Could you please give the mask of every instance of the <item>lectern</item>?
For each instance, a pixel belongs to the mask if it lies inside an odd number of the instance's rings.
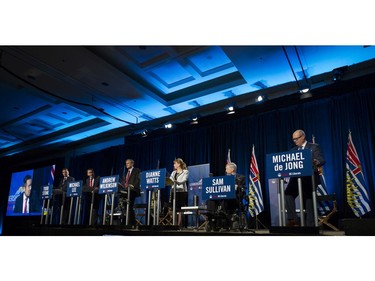
[[[302,185],[301,177],[310,176],[312,177],[312,194],[315,226],[318,226],[317,212],[316,189],[312,166],[312,152],[309,149],[299,150],[270,154],[266,154],[266,175],[267,179],[279,179],[277,198],[278,202],[279,224],[281,226],[286,226],[285,207],[284,184],[284,178],[297,177],[300,209],[300,218],[301,226],[305,226],[305,221],[303,212],[304,208],[303,204]]]

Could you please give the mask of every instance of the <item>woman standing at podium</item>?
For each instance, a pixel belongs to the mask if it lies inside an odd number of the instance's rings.
[[[174,170],[171,175],[170,178],[174,183],[174,184],[171,189],[171,195],[172,201],[170,202],[174,202],[173,201],[174,188],[176,188],[176,212],[179,211],[178,221],[178,225],[182,227],[182,216],[181,207],[188,205],[187,204],[187,184],[189,172],[186,165],[182,159],[180,158],[176,158],[173,162]]]

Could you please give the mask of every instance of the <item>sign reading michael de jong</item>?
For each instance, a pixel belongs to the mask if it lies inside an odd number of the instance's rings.
[[[100,177],[99,188],[98,193],[100,194],[113,193],[118,191],[118,183],[119,175],[113,175],[115,176],[110,176]]]
[[[141,174],[141,184],[142,188],[147,189],[152,189],[156,188],[160,189],[165,187],[166,181],[166,169],[164,168],[162,169],[155,170],[143,171]]]
[[[220,177],[211,177],[202,179],[202,200],[213,200],[228,199],[232,199],[236,198],[235,189],[235,176],[222,176]]]
[[[276,178],[293,177],[312,176],[312,155],[311,150],[307,149],[298,150],[266,155],[266,174],[268,179]]]

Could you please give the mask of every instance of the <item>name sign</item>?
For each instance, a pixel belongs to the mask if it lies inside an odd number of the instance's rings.
[[[312,154],[311,150],[307,149],[298,150],[266,155],[266,174],[268,179],[276,178],[293,177],[312,176]]]
[[[82,195],[82,181],[73,181],[68,183],[67,192],[66,196],[69,197],[78,197]]]
[[[219,177],[211,177],[202,179],[202,200],[210,200],[231,199],[236,199],[235,188],[235,176],[221,176]]]
[[[98,194],[102,194],[113,193],[118,191],[118,185],[119,175],[116,175],[112,176],[100,177],[99,187],[98,192]]]
[[[141,174],[141,184],[142,188],[149,189],[159,188],[157,189],[165,188],[166,171],[165,167],[164,169],[151,170],[147,171],[143,171]]]
[[[43,200],[47,199],[51,199],[52,198],[52,194],[53,186],[52,184],[50,185],[42,186],[42,187],[41,191],[42,189],[41,199]]]

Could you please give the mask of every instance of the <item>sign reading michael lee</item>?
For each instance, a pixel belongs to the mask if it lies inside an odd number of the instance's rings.
[[[82,195],[82,181],[76,181],[72,182],[69,182],[68,184],[66,196],[69,197],[78,197]]]
[[[235,176],[222,176],[220,177],[211,177],[202,179],[202,200],[213,200],[228,199],[232,199],[236,198],[235,191]]]
[[[163,169],[144,171],[141,174],[141,184],[142,188],[148,189],[152,189],[156,188],[160,189],[165,187],[166,175],[166,170],[165,168]]]
[[[267,178],[270,179],[274,178],[293,177],[312,176],[312,155],[311,150],[307,149],[303,150],[298,150],[266,155],[266,170]]]
[[[118,191],[118,183],[119,175],[113,175],[115,176],[110,176],[100,177],[99,188],[98,193],[100,194],[113,193]]]

